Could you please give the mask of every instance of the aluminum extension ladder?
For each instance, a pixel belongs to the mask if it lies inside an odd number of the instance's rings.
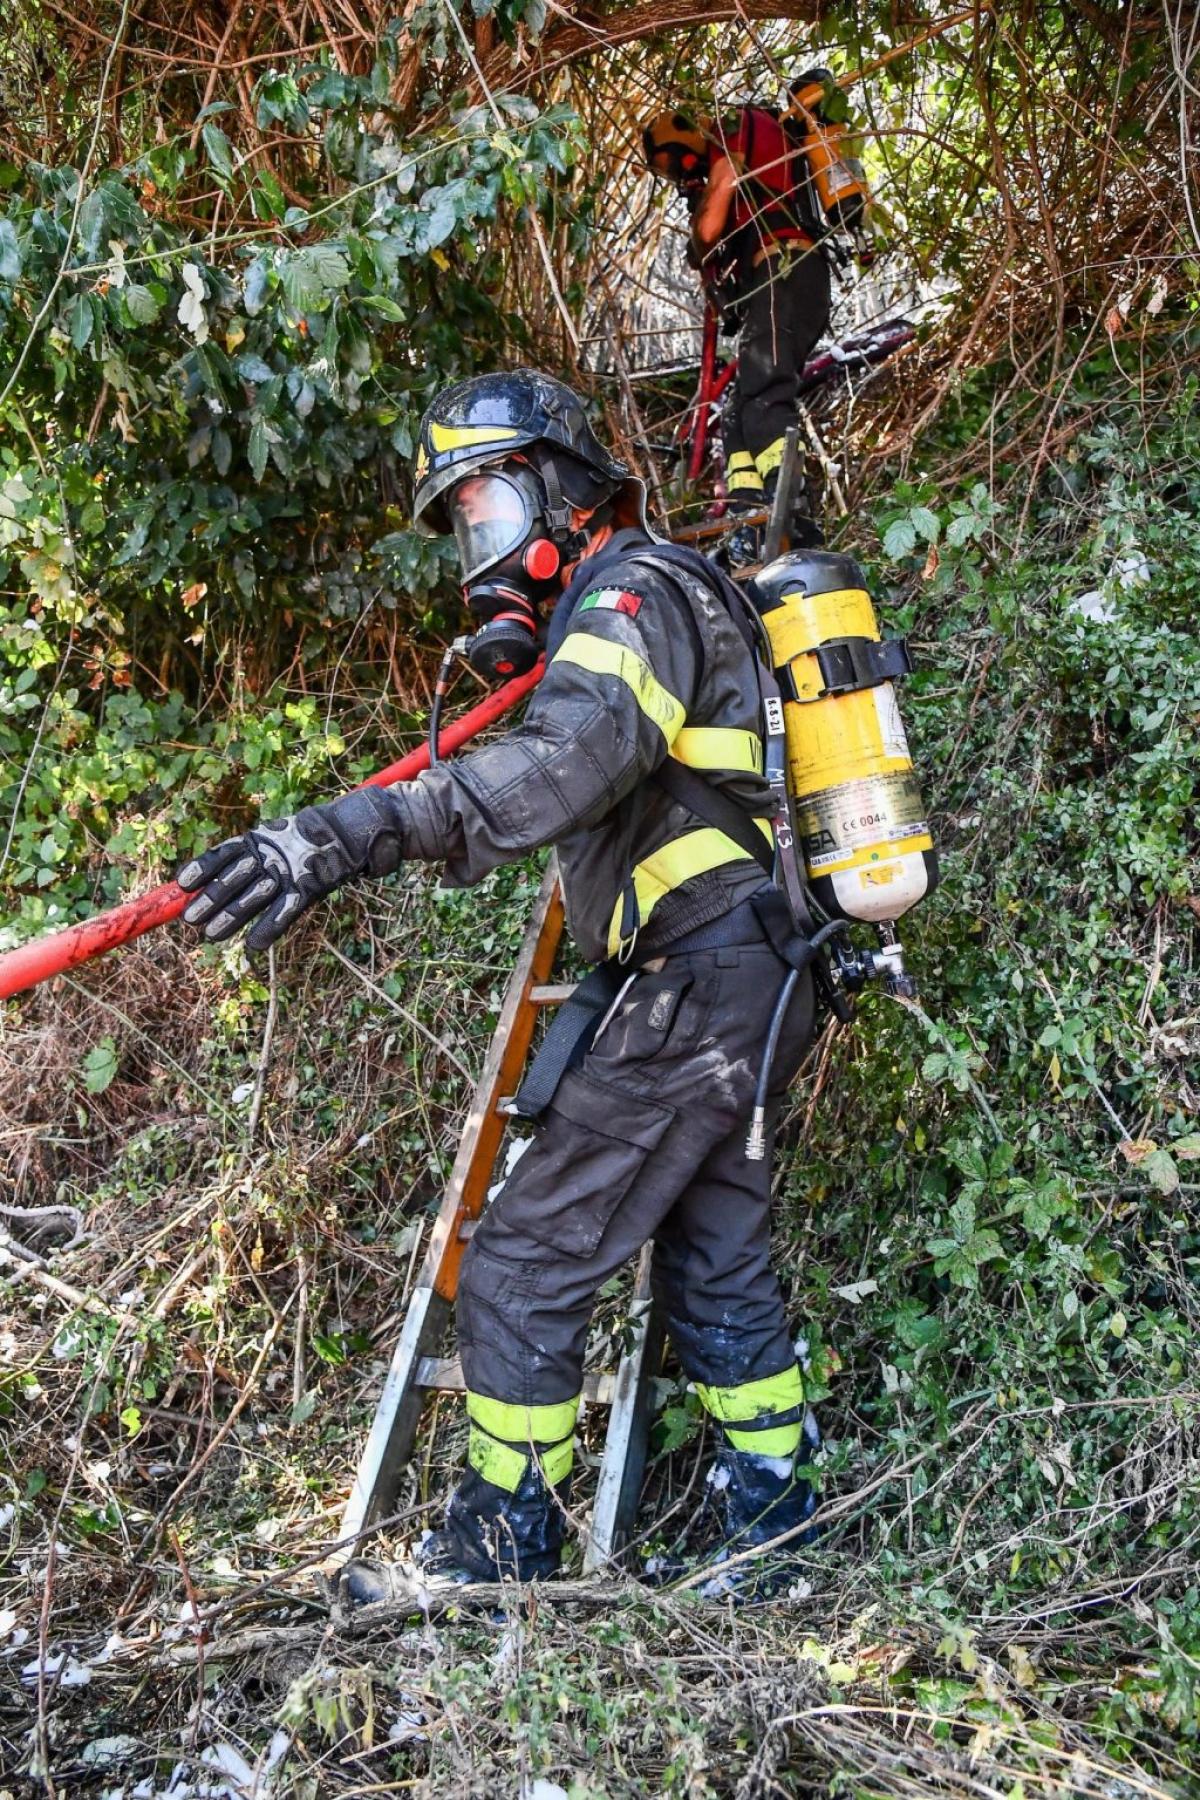
[[[517,1091],[540,1009],[563,1002],[572,988],[549,983],[563,928],[563,904],[556,860],[550,858],[471,1105],[455,1161],[341,1522],[339,1537],[345,1546],[331,1561],[340,1563],[358,1552],[353,1540],[392,1510],[401,1474],[412,1455],[426,1402],[433,1393],[465,1391],[459,1359],[441,1354],[463,1254],[485,1205],[506,1126],[505,1102]],[[650,1291],[650,1244],[639,1257],[632,1309],[633,1329],[617,1370],[584,1377],[584,1403],[609,1406],[609,1422],[585,1553],[584,1573],[598,1571],[618,1556],[632,1533],[645,1466],[650,1422],[650,1380],[661,1364],[664,1330]]]

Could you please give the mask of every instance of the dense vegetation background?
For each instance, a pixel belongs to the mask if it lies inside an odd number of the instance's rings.
[[[78,1207],[85,1235],[67,1252],[7,1219],[47,1266],[0,1256],[0,1791],[77,1794],[668,1796],[1187,1795],[1200,1791],[1196,1172],[1200,1157],[1200,722],[1196,10],[1181,4],[987,5],[940,15],[892,6],[595,7],[417,0],[394,14],[365,0],[18,2],[0,57],[0,946],[141,890],[201,842],[362,776],[420,737],[435,654],[456,623],[444,552],[407,529],[412,430],[430,394],[468,370],[530,360],[578,383],[607,431],[652,479],[665,524],[696,501],[658,453],[690,383],[653,362],[695,363],[695,298],[679,279],[680,214],[639,173],[637,120],[676,94],[705,108],[763,94],[813,52],[849,71],[887,249],[875,293],[921,299],[919,342],[902,363],[814,402],[814,424],[836,476],[836,537],[870,566],[889,629],[908,632],[921,662],[903,703],[943,845],[943,887],[908,928],[922,1008],[871,999],[853,1029],[822,1038],[799,1084],[778,1180],[778,1253],[829,1444],[810,1593],[743,1615],[614,1582],[593,1605],[517,1607],[508,1622],[328,1641],[302,1566],[329,1543],[538,875],[516,867],[473,894],[440,894],[421,870],[345,895],[290,938],[270,968],[163,933],[8,1006],[0,1048],[0,1202]],[[642,1550],[703,1542],[703,1428],[694,1395],[664,1379]],[[443,1405],[405,1491],[398,1543],[434,1514],[462,1454],[461,1422]],[[591,1350],[598,1365],[620,1344],[626,1293],[605,1295]]]

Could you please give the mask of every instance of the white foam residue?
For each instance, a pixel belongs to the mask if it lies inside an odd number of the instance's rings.
[[[521,1158],[535,1140],[531,1137],[514,1138],[507,1145],[500,1179],[489,1188],[487,1198],[488,1204],[499,1194],[508,1178]]]

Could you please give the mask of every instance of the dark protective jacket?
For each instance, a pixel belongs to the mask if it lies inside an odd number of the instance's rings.
[[[520,724],[495,743],[425,773],[415,782],[387,790],[401,812],[404,855],[444,863],[448,885],[466,886],[527,851],[552,843],[558,850],[569,929],[586,958],[597,961],[616,954],[636,930],[639,956],[654,953],[682,935],[721,916],[764,884],[762,869],[736,842],[669,797],[650,777],[669,755],[702,772],[747,811],[761,816],[765,841],[770,844],[770,791],[762,773],[760,702],[755,662],[718,592],[700,574],[655,568],[637,558],[639,550],[653,557],[653,542],[641,532],[622,531],[600,555],[583,565],[555,612],[548,648],[548,668]]]

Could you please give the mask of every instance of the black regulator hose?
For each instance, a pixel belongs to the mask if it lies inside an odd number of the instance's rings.
[[[801,972],[799,968],[790,968],[781,987],[771,1018],[755,1093],[752,1120],[746,1143],[746,1158],[751,1161],[763,1161],[766,1154],[766,1133],[765,1122],[768,1086],[783,1023]],[[818,930],[808,942],[815,955],[832,936],[847,929],[843,920],[832,920]]]
[[[449,678],[457,648],[457,644],[451,644],[445,651],[435,684],[433,701],[429,721],[428,743],[429,763],[431,768],[438,766],[440,759],[438,745],[442,712],[449,685]]]
[[[746,1158],[751,1161],[763,1161],[766,1153],[766,1139],[765,1120],[767,1087],[785,1015],[799,978],[799,970],[790,968],[782,986],[772,1014],[756,1089],[753,1116],[746,1143]]]

